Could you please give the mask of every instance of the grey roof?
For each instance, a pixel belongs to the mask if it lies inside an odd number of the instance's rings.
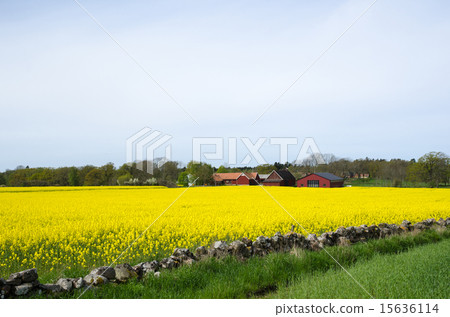
[[[270,174],[259,174],[260,178],[262,179],[266,179]]]
[[[294,180],[295,182],[295,178],[289,170],[285,169],[283,170],[277,170],[276,173],[281,176],[283,180]]]
[[[325,172],[322,173],[312,173],[314,174],[329,180],[332,181],[341,181],[344,179],[333,174]]]

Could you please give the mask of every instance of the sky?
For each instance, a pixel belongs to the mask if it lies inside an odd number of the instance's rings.
[[[127,161],[126,141],[145,126],[170,136],[171,159],[186,163],[192,159],[193,138],[223,138],[226,157],[229,139],[236,139],[238,163],[248,154],[241,138],[247,138],[254,143],[260,138],[266,138],[260,150],[268,162],[280,161],[279,148],[270,143],[270,138],[285,137],[298,138],[298,144],[289,146],[288,161],[295,160],[305,137],[312,137],[322,153],[330,153],[343,158],[417,158],[430,151],[450,152],[450,18],[449,1],[379,0],[347,31],[348,26],[367,9],[373,1],[165,1],[79,1],[112,37],[107,34],[73,1],[26,1],[0,1],[0,170],[13,169],[17,166],[44,167],[99,165],[112,161],[117,167]],[[226,158],[207,161],[216,166],[227,162]],[[252,124],[274,100],[278,101]],[[254,158],[248,165],[257,164]]]

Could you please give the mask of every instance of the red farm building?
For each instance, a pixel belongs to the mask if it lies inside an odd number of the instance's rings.
[[[339,187],[343,187],[344,179],[333,174],[329,173],[313,173],[297,180],[297,187],[321,187],[328,188]]]
[[[260,179],[258,173],[256,172],[254,173],[242,173],[237,179],[236,184],[239,185],[257,185],[260,183]]]
[[[255,185],[259,184],[260,180],[258,173],[245,173],[239,172],[237,173],[217,173],[213,174],[213,179],[216,186],[219,185]]]
[[[295,184],[295,178],[287,169],[285,170],[272,171],[266,178],[263,182],[262,184],[266,186],[294,186]]]
[[[238,172],[240,173],[215,173],[213,174],[213,178],[215,185],[236,185],[237,178],[243,173]]]

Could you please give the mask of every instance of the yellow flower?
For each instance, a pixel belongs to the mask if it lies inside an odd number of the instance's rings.
[[[184,188],[126,187],[77,187],[35,188],[0,188],[0,227],[9,229],[0,231],[0,276],[5,276],[14,271],[34,265],[41,271],[59,270],[66,265],[68,269],[110,264],[183,192]],[[284,233],[289,231],[295,222],[264,190],[256,186],[232,186],[222,187],[190,188],[173,204],[123,256],[119,261],[133,263],[168,255],[177,247],[194,247],[208,244],[215,240],[230,240],[246,237],[253,239],[261,235],[272,235],[278,231]],[[339,188],[333,189],[266,187],[271,195],[309,232],[318,234],[336,229],[340,226],[386,223],[400,223],[405,219],[414,222],[429,218],[448,217],[450,212],[450,196],[447,189],[369,188]]]

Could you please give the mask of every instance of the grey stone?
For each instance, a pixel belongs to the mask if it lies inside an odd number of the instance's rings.
[[[336,235],[334,232],[326,232],[322,234],[317,238],[317,239],[322,246],[331,246],[336,245],[337,236]]]
[[[114,268],[115,272],[115,278],[116,280],[121,282],[125,282],[132,278],[137,277],[137,274],[131,266],[131,265],[124,263],[126,264],[120,264],[118,265]]]
[[[196,258],[202,258],[208,255],[208,250],[203,246],[198,247],[195,251],[195,254]]]
[[[15,286],[22,284],[22,282],[20,278],[18,277],[14,278],[9,278],[6,280],[6,284],[8,285]]]
[[[241,240],[247,247],[251,247],[253,242],[252,240],[246,237],[245,237],[242,239]]]
[[[158,271],[160,267],[160,263],[158,261],[154,260],[155,261],[147,262],[142,262],[135,266],[133,266],[134,271],[137,273],[138,277],[141,277],[149,273],[152,273]]]
[[[46,292],[51,293],[60,293],[64,291],[64,290],[60,285],[56,284],[41,284],[40,286],[39,284],[39,289],[40,289]]]
[[[244,259],[249,258],[251,255],[249,248],[241,241],[239,240],[235,240],[237,241],[232,242],[229,247],[229,253],[234,256],[241,260]]]
[[[181,266],[182,262],[182,261],[183,260],[178,257],[176,257],[172,255],[172,256],[169,257],[170,259],[174,261],[175,267],[176,268],[180,266]]]
[[[160,264],[163,269],[172,269],[176,267],[176,264],[174,260],[170,257],[169,258],[165,258],[160,261]]]
[[[115,278],[115,271],[112,267],[102,266],[91,271],[90,274],[102,276],[109,280],[114,280]]]
[[[14,293],[16,296],[20,296],[28,294],[34,287],[35,286],[31,283],[25,283],[14,287]]]
[[[73,286],[73,279],[65,278],[61,278],[55,283],[60,286],[64,291],[69,292],[72,290]]]
[[[380,229],[379,227],[375,225],[372,225],[368,227],[368,238],[371,239],[378,239],[380,236]]]
[[[227,243],[224,241],[218,241],[214,242],[212,247],[208,252],[209,256],[219,258],[224,257],[229,254],[228,253],[227,249],[228,247]]]
[[[306,239],[309,241],[316,241],[317,239],[317,238],[316,234],[309,234]]]
[[[429,227],[436,223],[436,220],[433,218],[429,218],[431,219],[427,219],[421,222],[426,226]]]
[[[215,243],[214,241],[213,248],[215,249],[226,250],[228,246],[226,242],[224,241],[216,241]]]
[[[283,236],[285,241],[287,251],[288,250],[295,248],[307,249],[309,244],[309,243],[303,235],[298,234],[294,232],[289,232]]]
[[[389,228],[385,227],[381,227],[380,230],[380,238],[385,238],[389,236],[391,232]]]
[[[344,237],[339,237],[337,241],[337,245],[342,246],[347,246],[351,245],[351,243],[349,239]]]
[[[274,251],[281,252],[289,251],[288,250],[287,245],[284,236],[279,232],[277,232],[271,239],[271,245]]]
[[[421,222],[414,224],[414,230],[421,231],[427,229],[427,226]]]
[[[411,222],[407,220],[403,220],[401,224],[401,226],[408,228],[410,225],[411,227]]]
[[[182,264],[185,265],[191,265],[196,262],[194,259],[190,258],[186,258],[182,260]]]
[[[390,224],[388,227],[389,231],[390,229],[390,233],[391,235],[395,234],[398,234],[402,232],[402,231],[398,225],[394,224]]]
[[[12,288],[12,286],[7,284],[6,284],[0,287],[0,296],[2,299],[7,298],[8,298],[11,292]]]
[[[307,238],[305,239],[308,241],[309,245],[309,249],[313,251],[319,251],[324,246],[321,246],[319,241],[316,235],[314,234],[309,234]]]
[[[172,255],[178,257],[186,257],[190,258],[195,259],[195,257],[193,253],[188,249],[182,248],[176,248],[173,253]]]
[[[272,240],[267,237],[264,236],[260,236],[253,242],[252,247],[252,253],[255,255],[260,256],[264,256],[271,252],[272,250],[271,241]]]
[[[11,274],[6,282],[6,284],[13,285],[19,285],[23,283],[31,283],[37,280],[38,279],[38,275],[37,271],[35,268],[27,270]]]
[[[341,227],[338,228],[335,232],[338,237],[343,237],[347,235],[346,228],[341,226]]]
[[[89,274],[83,278],[86,284],[95,286],[109,283],[109,279],[108,279],[104,276],[103,276],[96,274],[91,273]]]
[[[146,271],[157,271],[159,269],[160,265],[158,261],[154,260],[150,262],[145,262],[143,266],[145,272]]]
[[[82,277],[74,279],[73,280],[73,286],[75,289],[79,289],[85,286],[85,282]]]
[[[190,265],[191,264],[194,262],[195,262],[196,258],[194,254],[188,249],[176,248],[173,253],[172,255],[181,261],[181,263]]]

